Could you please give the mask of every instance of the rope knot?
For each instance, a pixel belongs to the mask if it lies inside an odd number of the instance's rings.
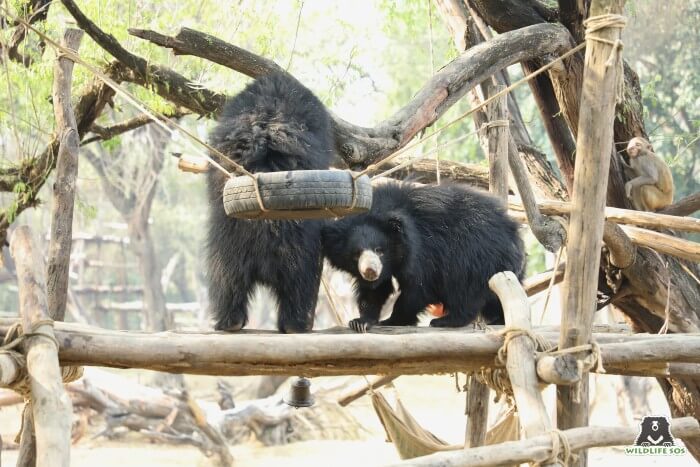
[[[612,46],[609,56],[605,63],[606,68],[617,67],[617,72],[615,84],[616,99],[616,103],[622,102],[624,95],[624,73],[622,57],[622,50],[624,46],[621,39],[611,40],[601,37],[597,33],[602,30],[609,28],[614,28],[623,29],[626,25],[627,21],[624,16],[615,14],[604,14],[588,18],[583,23],[586,28],[584,39],[604,43]]]

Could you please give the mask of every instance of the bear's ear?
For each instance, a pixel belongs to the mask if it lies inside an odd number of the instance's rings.
[[[388,217],[387,222],[389,227],[393,232],[398,233],[403,233],[406,226],[405,219],[404,215],[400,212],[396,211],[392,211],[388,213]]]

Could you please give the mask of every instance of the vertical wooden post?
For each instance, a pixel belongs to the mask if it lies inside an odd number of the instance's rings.
[[[63,320],[66,307],[72,237],[72,226],[79,151],[79,137],[71,100],[73,62],[69,59],[59,56],[54,67],[53,96],[54,113],[60,142],[57,159],[56,176],[53,188],[53,199],[46,281],[38,281],[43,293],[44,283],[46,288],[46,296],[42,298],[47,301],[46,317],[55,320]],[[49,465],[47,456],[55,455],[51,451],[69,449],[70,444],[63,448],[60,438],[55,438],[59,444],[55,445],[52,438],[42,437],[43,446],[38,442],[39,436],[34,436],[33,420],[41,420],[25,412],[20,454],[18,465],[31,466],[36,465]],[[78,50],[84,31],[70,28],[65,31],[62,45],[73,50]],[[39,338],[36,346],[40,368],[46,365],[53,365],[47,352],[45,339]],[[68,400],[68,413],[66,417],[68,439],[70,442],[70,429],[72,410]],[[54,465],[62,465],[63,460],[68,466],[69,450],[63,459],[58,455]],[[23,323],[25,331],[31,329],[31,321],[24,319]],[[32,400],[36,402],[42,393],[36,394],[32,392]],[[63,391],[60,367],[58,373],[58,380]],[[29,345],[27,345],[27,358],[29,367]],[[25,310],[22,314],[23,318],[30,311]],[[49,428],[58,429],[58,424]]]
[[[466,405],[467,403],[467,422],[464,449],[469,449],[473,447],[483,446],[485,442],[487,429],[490,391],[488,386],[476,380],[475,376],[470,376],[468,381],[467,398]]]
[[[11,253],[16,263],[19,294],[19,306],[24,332],[34,334],[27,338],[24,347],[31,391],[31,407],[36,437],[36,466],[41,467],[68,467],[70,454],[72,407],[71,402],[64,388],[58,358],[58,351],[53,329],[48,312],[43,265],[39,250],[34,246],[29,228],[25,226],[17,227],[13,235],[10,247]],[[22,465],[32,465],[21,460]]]
[[[508,128],[507,94],[490,103],[487,107],[487,113],[490,125],[488,129],[489,187],[490,192],[500,198],[504,204],[508,204]],[[488,87],[490,96],[498,93],[504,90],[506,86],[500,85],[491,85]]]
[[[613,123],[616,99],[616,81],[619,73],[614,54],[622,52],[611,44],[620,39],[621,27],[606,27],[592,33],[607,42],[587,38],[587,42],[578,131],[571,213],[567,241],[567,258],[563,288],[563,312],[559,348],[565,348],[588,343],[591,336],[591,328],[596,305],[596,293],[601,250],[609,166],[613,140]],[[586,373],[579,384],[572,386],[558,386],[558,428],[565,429],[588,425],[588,377]],[[590,11],[590,17],[608,14],[621,14],[625,0],[593,0]],[[582,452],[577,465],[586,465],[586,454]]]
[[[71,101],[72,73],[74,63],[70,59],[59,56],[54,67],[53,96],[53,105],[57,131],[60,143],[55,173],[56,177],[53,187],[53,198],[46,285],[49,314],[53,320],[63,320],[66,308],[70,258],[72,243],[72,228],[76,180],[78,171],[79,139],[76,122]],[[73,50],[78,50],[84,31],[70,28],[65,31],[62,45]]]
[[[487,129],[488,143],[489,175],[489,190],[507,204],[508,193],[508,131],[507,94],[487,105],[486,111],[489,122],[495,123]],[[489,398],[490,393],[489,388],[472,377],[469,381],[467,399],[467,425],[465,441],[465,449],[481,446],[485,443],[488,418]],[[503,90],[506,86],[490,84],[488,88],[488,96],[494,95]]]
[[[535,345],[529,336],[518,336],[513,338],[507,346],[506,367],[510,381],[524,436],[528,438],[550,432],[552,427],[539,387],[539,382],[536,370]],[[494,275],[489,281],[489,287],[498,297],[503,306],[506,328],[531,330],[530,309],[527,296],[518,279],[512,271],[506,271]],[[560,465],[558,460],[545,465]]]

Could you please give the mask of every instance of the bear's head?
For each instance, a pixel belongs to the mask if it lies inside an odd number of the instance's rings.
[[[350,273],[366,285],[376,287],[388,280],[400,270],[406,268],[411,257],[412,246],[407,237],[416,237],[412,232],[415,228],[409,218],[401,212],[393,211],[380,217],[374,216],[360,216],[339,221],[324,228],[323,233],[324,254],[334,266]]]
[[[635,442],[636,445],[648,446],[673,445],[674,441],[670,431],[670,425],[667,418],[662,416],[645,416],[640,424],[640,432]]]

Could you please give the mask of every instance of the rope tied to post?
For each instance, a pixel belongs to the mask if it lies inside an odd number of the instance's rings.
[[[493,402],[498,402],[505,395],[510,404],[512,402],[513,394],[513,390],[507,370],[505,369],[507,358],[507,349],[512,340],[518,337],[528,337],[532,342],[536,352],[549,352],[554,348],[544,337],[528,329],[513,327],[509,327],[494,333],[497,336],[503,336],[503,343],[497,353],[495,361],[501,368],[485,368],[469,373],[481,383],[487,386],[495,392],[496,396]]]
[[[554,348],[544,337],[528,329],[513,327],[508,327],[495,333],[496,335],[504,337],[504,341],[497,353],[496,362],[502,366],[506,366],[507,351],[507,347],[513,339],[521,336],[528,337],[532,342],[536,352],[543,352],[548,353]]]
[[[585,39],[611,45],[612,49],[608,58],[605,64],[606,68],[617,67],[616,82],[615,81],[616,103],[621,103],[624,97],[624,73],[622,55],[622,50],[624,45],[621,39],[612,40],[601,37],[597,33],[602,30],[609,28],[616,28],[623,29],[626,25],[627,21],[624,16],[616,14],[604,14],[591,17],[584,21],[583,24],[586,28],[585,35]]]
[[[574,460],[577,456],[572,451],[567,435],[562,430],[556,429],[552,429],[549,433],[552,439],[552,450],[550,456],[543,461],[536,464],[538,466],[552,464],[558,461],[565,466],[569,465],[569,460]]]
[[[6,334],[0,347],[0,354],[4,354],[10,356],[15,362],[20,370],[19,376],[7,386],[11,389],[19,394],[27,401],[30,399],[31,390],[30,386],[29,375],[27,371],[25,355],[15,349],[21,345],[26,339],[33,338],[43,338],[55,344],[57,354],[61,346],[55,336],[45,331],[42,327],[47,325],[53,327],[54,321],[50,319],[43,319],[33,322],[29,332],[24,332],[21,323],[17,322],[11,326]],[[65,384],[79,379],[83,373],[83,368],[78,366],[63,366],[61,370],[62,379]]]

